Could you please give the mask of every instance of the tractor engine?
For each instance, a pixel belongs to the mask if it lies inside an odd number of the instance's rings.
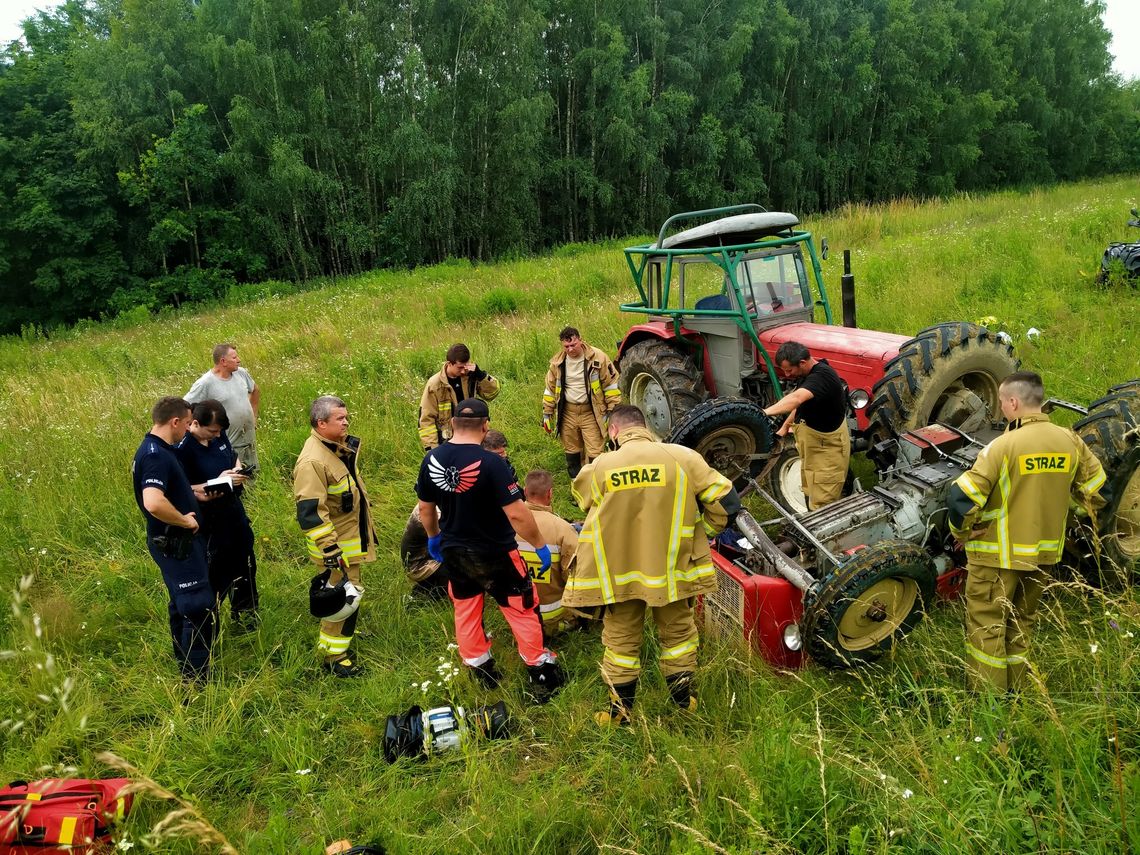
[[[951,560],[942,547],[947,534],[946,515],[946,494],[952,482],[970,468],[984,444],[993,437],[989,431],[981,441],[940,424],[902,433],[897,439],[889,441],[897,455],[894,466],[881,474],[879,482],[869,490],[855,493],[799,518],[801,527],[788,526],[784,534],[797,550],[800,564],[817,578],[830,571],[835,564],[865,547],[887,539],[903,540],[924,547],[933,557],[940,576],[953,569]]]

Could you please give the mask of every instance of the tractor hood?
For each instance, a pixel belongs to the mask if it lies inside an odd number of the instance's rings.
[[[870,395],[874,384],[883,377],[885,363],[899,354],[899,347],[911,337],[890,333],[805,322],[772,327],[759,333],[759,339],[773,360],[780,345],[789,341],[799,342],[808,348],[814,358],[826,358],[828,362],[847,383],[851,391],[862,389]]]

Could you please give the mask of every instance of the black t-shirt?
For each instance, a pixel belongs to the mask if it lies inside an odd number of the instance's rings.
[[[503,548],[514,548],[516,544],[514,531],[502,508],[522,499],[523,493],[507,464],[496,454],[473,444],[459,444],[448,442],[429,452],[423,460],[415,490],[421,500],[435,504],[441,509],[442,548],[461,546],[477,551],[491,551]]]
[[[204,446],[189,432],[174,449],[175,453],[191,484],[200,484],[219,476],[221,472],[235,468],[237,458],[227,434],[224,432]],[[216,515],[225,508],[231,507],[243,488],[239,485],[233,494],[228,494],[201,504],[201,509],[204,514]]]
[[[797,410],[797,421],[802,421],[814,430],[822,432],[831,432],[839,428],[846,418],[847,402],[843,382],[835,370],[824,360],[820,360],[796,387],[812,391],[813,397],[799,406]]]
[[[172,447],[158,436],[148,433],[144,438],[137,451],[132,464],[133,485],[136,501],[146,520],[148,537],[164,535],[168,525],[151,515],[144,507],[142,495],[144,488],[156,488],[161,490],[177,511],[184,514],[199,511],[198,504],[191,488],[191,484]]]

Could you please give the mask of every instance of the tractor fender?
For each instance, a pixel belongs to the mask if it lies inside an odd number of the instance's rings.
[[[616,363],[620,371],[622,358],[631,346],[646,340],[658,340],[667,342],[681,351],[691,355],[700,354],[701,363],[700,367],[706,389],[711,397],[715,397],[717,393],[710,360],[707,348],[694,343],[692,339],[701,339],[701,333],[681,326],[681,335],[677,335],[673,324],[663,321],[654,321],[631,326],[622,340],[618,342]]]

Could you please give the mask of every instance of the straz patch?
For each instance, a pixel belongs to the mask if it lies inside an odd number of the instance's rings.
[[[1072,467],[1072,456],[1068,453],[1052,453],[1048,454],[1029,454],[1017,456],[1019,474],[1062,473],[1068,473]]]
[[[660,465],[653,465],[649,466],[635,466],[606,470],[606,481],[608,490],[613,491],[651,487],[666,487],[665,467]]]

